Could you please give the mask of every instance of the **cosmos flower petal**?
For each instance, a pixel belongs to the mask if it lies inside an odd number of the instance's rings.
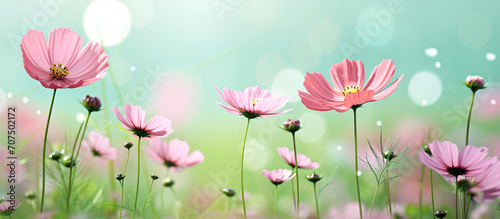
[[[366,91],[362,91],[350,94],[347,95],[344,101],[344,103],[345,107],[350,108],[353,106],[357,105],[361,105],[364,103],[371,101],[373,98],[373,92],[372,90],[368,90]]]
[[[384,90],[374,95],[373,101],[376,101],[381,100],[389,96],[395,91],[398,86],[399,82],[401,82],[401,81],[404,76],[405,75],[402,75],[388,87]]]
[[[386,60],[384,59],[380,64],[375,67],[366,84],[364,90],[372,90],[376,93],[377,93],[383,89],[389,82],[393,76],[395,72],[395,68],[396,66],[394,65],[392,60]]]
[[[66,66],[69,66],[77,57],[82,45],[82,38],[78,34],[78,33],[68,28],[57,28],[50,32],[49,37],[49,43],[48,52],[53,64],[61,63]]]
[[[348,86],[357,86],[361,88],[363,87],[365,74],[364,69],[364,64],[360,61],[356,61],[345,59],[343,61],[334,65],[330,69],[330,73],[333,84],[338,91],[340,91]]]

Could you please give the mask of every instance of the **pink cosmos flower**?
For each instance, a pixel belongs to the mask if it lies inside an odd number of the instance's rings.
[[[448,176],[451,178],[460,176],[469,177],[475,177],[483,174],[487,167],[497,162],[497,156],[484,159],[487,155],[489,149],[485,147],[476,147],[472,145],[467,145],[459,151],[456,145],[448,141],[440,142],[433,141],[428,146],[432,154],[432,157],[422,150],[421,149],[418,155],[421,162],[438,173],[443,176]]]
[[[267,171],[267,169],[263,170],[261,170],[261,171],[268,180],[276,186],[288,181],[294,177],[295,175],[290,176],[292,172],[291,170],[283,170],[283,169]]]
[[[289,100],[282,95],[269,94],[267,90],[263,90],[258,86],[245,88],[244,92],[235,91],[224,88],[222,94],[216,85],[215,87],[220,96],[230,107],[224,105],[218,102],[217,103],[224,108],[230,113],[244,116],[250,119],[261,117],[266,117],[285,113],[291,110],[291,109],[280,112],[275,112],[281,109],[287,102]]]
[[[404,76],[404,74],[384,90],[383,89],[389,83],[395,72],[395,66],[391,60],[384,60],[378,65],[374,69],[365,86],[364,85],[365,79],[364,64],[360,61],[353,61],[346,59],[330,68],[330,74],[334,88],[330,85],[322,74],[317,72],[307,73],[303,84],[308,92],[299,91],[299,95],[302,99],[302,103],[309,109],[321,111],[328,111],[333,109],[339,112],[344,112],[353,107],[358,107],[367,102],[377,101],[385,98],[393,93]]]
[[[85,86],[93,83],[99,80],[105,76],[108,65],[108,57],[105,53],[103,46],[95,42],[90,42],[86,44],[82,51],[80,51],[82,44],[82,38],[75,32],[68,28],[57,28],[50,32],[48,46],[42,32],[35,30],[30,30],[27,34],[23,36],[21,45],[24,67],[28,74],[34,79],[39,81],[44,87],[53,89],[62,88],[75,88]]]
[[[7,201],[2,201],[4,202],[0,203],[0,212],[10,211],[13,210],[8,208],[12,205]],[[20,204],[16,205],[12,208],[15,209],[20,206],[18,205]]]
[[[182,168],[189,167],[196,165],[204,161],[204,157],[201,151],[197,150],[188,155],[190,148],[187,142],[176,139],[171,140],[169,143],[165,142],[160,139],[153,139],[148,142],[151,144],[151,147],[146,147],[145,149],[149,156],[154,160],[158,162],[162,163],[166,166],[175,170],[181,170]]]
[[[122,127],[132,132],[135,137],[139,137],[145,139],[150,139],[167,137],[169,135],[174,131],[171,128],[171,121],[159,115],[155,115],[148,123],[145,123],[146,112],[142,108],[138,106],[133,106],[129,104],[125,104],[124,107],[125,114],[127,119],[125,119],[119,111],[117,107],[113,107],[113,111],[122,124]]]
[[[310,158],[303,154],[298,154],[297,157],[298,162],[298,166],[299,168],[308,169],[315,169],[320,167],[319,163],[315,162],[312,163]],[[277,149],[279,154],[288,164],[294,168],[295,166],[295,160],[294,151],[290,151],[287,147],[278,147]]]
[[[481,202],[491,202],[497,199],[500,194],[500,162],[496,161],[496,162],[487,168],[483,174],[477,176],[472,183],[472,187],[468,191],[469,193],[474,194],[474,200]]]
[[[98,133],[92,130],[89,134],[88,139],[88,143],[85,141],[82,142],[83,148],[90,149],[93,155],[96,156],[103,158],[101,159],[112,160],[116,160],[117,156],[117,152],[116,148],[114,148],[110,147],[110,142],[109,138]]]

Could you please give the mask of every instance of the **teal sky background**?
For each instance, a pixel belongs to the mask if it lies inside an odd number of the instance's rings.
[[[382,101],[366,104],[359,111],[359,139],[376,139],[382,126],[385,135],[394,139],[400,137],[413,148],[430,129],[434,139],[464,142],[466,116],[472,92],[462,85],[467,75],[481,75],[491,87],[479,92],[472,124],[472,144],[483,145],[499,139],[500,95],[498,84],[500,67],[496,56],[500,54],[500,18],[498,1],[420,1],[398,0],[381,1],[209,0],[156,1],[152,0],[108,0],[86,1],[51,0],[35,1],[0,1],[1,38],[0,43],[0,111],[5,112],[6,105],[14,105],[22,110],[17,116],[37,120],[36,124],[43,124],[46,118],[52,92],[30,77],[24,69],[19,45],[22,37],[30,29],[42,30],[48,40],[48,33],[55,28],[68,27],[79,33],[85,43],[89,41],[101,41],[110,56],[108,74],[104,79],[86,87],[58,91],[54,112],[54,141],[64,141],[64,133],[75,135],[78,126],[77,115],[85,112],[79,103],[86,94],[101,97],[106,94],[106,109],[92,116],[91,129],[104,132],[103,122],[109,117],[113,145],[118,147],[123,141],[134,140],[119,128],[119,122],[111,111],[112,106],[121,108],[125,103],[143,106],[150,118],[155,114],[161,114],[172,120],[175,131],[167,140],[178,138],[188,141],[193,149],[202,150],[206,158],[203,164],[177,174],[199,188],[229,162],[238,160],[246,119],[227,112],[215,102],[223,102],[214,87],[242,90],[246,87],[258,85],[264,89],[290,96],[290,101],[283,109],[294,108],[290,113],[272,118],[263,118],[251,122],[249,134],[255,153],[260,155],[248,161],[248,180],[255,180],[255,185],[247,184],[255,191],[265,180],[258,170],[287,167],[275,151],[278,146],[290,146],[290,136],[278,128],[288,118],[300,118],[306,126],[298,135],[300,153],[305,153],[323,166],[318,171],[328,172],[336,168],[351,168],[352,140],[352,112],[338,113],[334,111],[320,112],[309,110],[300,101],[297,90],[305,90],[302,85],[306,72],[320,72],[330,81],[328,70],[333,65],[347,58],[364,62],[367,80],[375,66],[385,59],[393,59],[396,69],[394,78],[405,75],[394,94]],[[226,186],[238,187],[237,175],[232,175]],[[41,146],[41,139],[34,138],[30,144]],[[188,186],[181,188],[183,194],[189,194]],[[261,194],[256,196],[256,200],[268,198]],[[151,162],[151,167],[162,167]]]

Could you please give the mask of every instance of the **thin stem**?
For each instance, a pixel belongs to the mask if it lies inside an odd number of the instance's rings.
[[[290,180],[291,182],[291,186],[292,194],[293,202],[294,210],[297,211],[296,199],[295,194],[295,180],[296,178],[295,177]]]
[[[433,176],[432,169],[429,169],[430,176],[431,192],[432,208],[433,212],[432,216],[433,214],[433,218],[435,218],[434,212],[435,212],[434,194],[433,185]]]
[[[375,191],[374,196],[372,200],[370,211],[370,217],[371,217],[374,205],[375,200],[378,192],[379,186],[380,188],[380,184],[377,183],[377,186]]]
[[[41,201],[40,212],[43,212],[44,201],[45,189],[45,175],[46,164],[45,166],[46,154],[45,156],[46,150],[47,140],[48,132],[50,121],[52,111],[56,93],[56,90],[58,89],[54,89],[54,90],[50,106],[46,126],[44,137],[43,149],[42,156],[42,167],[43,165],[42,174],[42,190]]]
[[[356,114],[356,108],[353,108],[354,116],[354,132],[355,150],[355,172],[356,182],[357,194],[359,210],[360,215],[360,219],[364,218],[363,217],[362,214],[362,208],[360,194],[359,182],[358,175],[358,160],[357,141],[357,133]]]
[[[463,191],[462,194],[462,200],[463,198],[462,203],[463,201],[462,206],[463,206],[462,211],[462,218],[466,218],[466,197],[467,199],[466,195],[466,191]]]
[[[455,183],[456,190],[455,188],[456,196],[456,200],[455,198],[456,203],[455,208],[456,206],[456,219],[458,219],[459,212],[458,205],[458,178],[456,175],[455,179],[456,177],[456,185]]]
[[[466,140],[465,145],[468,145],[469,139],[469,131],[471,116],[474,100],[475,95],[475,91],[473,91],[472,94],[471,104],[470,106],[468,118],[467,125],[466,136]]]
[[[467,218],[469,210],[470,203],[472,195],[468,193],[467,194],[468,197],[467,200],[465,215],[465,218]]]
[[[420,218],[423,218],[423,211],[422,207],[423,195],[423,185],[425,173],[425,165],[423,164],[422,163],[421,174],[419,186],[419,212]],[[434,213],[434,208],[433,211]]]
[[[388,200],[389,209],[391,217],[392,217],[392,210],[391,199],[390,192],[389,181],[388,177],[389,178],[388,170],[387,168],[386,177],[386,181],[385,179],[386,184],[386,188]]]
[[[127,155],[126,161],[123,173],[124,179],[122,179],[121,184],[121,196],[120,213],[120,219],[122,218],[123,201],[124,185],[124,181],[126,177],[126,171],[128,163],[130,152],[130,150],[128,150]]]
[[[229,208],[229,206],[231,199],[229,196],[228,199],[226,203],[223,215],[223,218],[226,218],[227,213]]]
[[[144,213],[145,207],[149,197],[153,184],[155,180],[152,180],[149,190],[144,203],[141,213],[141,219],[143,214]]]
[[[317,218],[320,219],[320,216],[318,202],[317,193],[316,186],[316,182],[314,182],[314,190],[315,200],[316,208]]]
[[[141,137],[139,137],[138,140],[138,165],[137,176],[136,191],[134,207],[134,217],[132,218],[136,218],[136,212],[138,196],[139,191],[140,175],[140,143]]]
[[[294,149],[295,165],[296,179],[297,183],[296,190],[297,194],[296,207],[297,205],[296,210],[297,215],[298,215],[300,207],[299,209],[299,180],[298,165],[297,153],[295,137],[295,133],[292,132],[292,136]]]
[[[244,213],[244,217],[247,218],[245,201],[244,194],[244,189],[243,172],[244,155],[246,140],[248,131],[250,120],[248,118],[244,137],[242,149],[241,162],[241,168],[240,172],[241,180],[241,193],[243,209]]]
[[[66,211],[69,212],[70,197],[72,185],[72,177],[74,173],[73,172],[73,165],[71,165],[70,168],[69,180],[68,185],[68,192],[66,206]],[[74,153],[76,148],[77,142],[78,144],[78,139],[80,136],[81,131],[83,126],[84,126],[85,121],[82,121],[82,122],[78,131],[75,140],[72,150],[71,157],[73,160],[72,161],[72,162],[76,160],[75,158],[74,160]],[[90,112],[88,116],[87,119],[90,115]]]
[[[276,215],[276,211],[277,197],[277,185],[275,185],[275,195],[274,206],[273,217],[277,216]]]

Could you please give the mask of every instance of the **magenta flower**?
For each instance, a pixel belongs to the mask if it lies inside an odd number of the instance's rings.
[[[167,137],[169,135],[174,131],[171,128],[171,121],[159,115],[155,115],[148,123],[145,123],[146,112],[142,108],[138,106],[133,106],[129,104],[125,104],[124,108],[126,120],[119,111],[117,107],[113,107],[113,111],[122,124],[122,127],[132,132],[135,137],[139,137],[145,139],[150,139]]]
[[[432,157],[421,149],[418,155],[421,162],[438,173],[443,176],[448,176],[451,178],[460,176],[469,177],[475,177],[484,173],[487,167],[497,162],[497,156],[484,159],[487,155],[489,149],[485,147],[476,147],[472,145],[467,145],[459,151],[456,145],[448,141],[440,142],[434,141],[428,145],[431,152]]]
[[[260,117],[266,117],[285,113],[291,110],[291,109],[280,112],[275,112],[281,109],[287,102],[289,100],[282,95],[269,94],[267,90],[263,90],[258,86],[245,88],[244,92],[235,91],[224,88],[222,94],[216,85],[215,87],[218,92],[220,96],[230,107],[224,105],[218,102],[217,103],[224,108],[230,113],[239,115],[243,115],[249,119]]]
[[[474,195],[474,199],[478,202],[491,202],[497,199],[500,194],[500,162],[496,161],[496,162],[487,168],[483,174],[479,175],[473,180],[472,184],[472,188],[469,189],[468,192]]]
[[[50,32],[48,45],[42,32],[35,30],[30,30],[27,34],[23,36],[21,45],[24,67],[28,74],[34,79],[39,81],[44,87],[53,89],[62,88],[75,88],[85,86],[93,83],[99,80],[105,76],[108,65],[108,57],[105,53],[103,46],[95,42],[88,42],[80,52],[82,45],[82,38],[75,32],[68,28],[57,28]]]
[[[261,170],[261,171],[268,180],[276,186],[288,181],[294,177],[295,175],[290,176],[292,172],[291,170],[283,170],[283,169],[267,171],[267,169],[263,170]]]
[[[94,131],[90,131],[88,138],[88,143],[85,141],[82,142],[83,147],[87,149],[90,149],[93,155],[96,156],[103,158],[101,159],[112,160],[116,160],[117,156],[117,150],[114,148],[110,147],[110,142],[109,138],[98,133]]]
[[[334,87],[330,85],[322,74],[317,72],[307,73],[303,84],[308,92],[299,91],[299,95],[302,99],[302,103],[309,109],[321,111],[328,111],[333,109],[339,112],[344,112],[353,107],[358,107],[367,102],[377,101],[385,98],[393,93],[404,76],[404,74],[384,90],[383,89],[389,83],[395,72],[395,66],[391,60],[384,60],[378,65],[374,69],[365,86],[364,85],[365,79],[364,64],[360,61],[353,61],[345,59],[341,62],[330,67],[330,74]]]
[[[194,151],[188,155],[190,148],[187,142],[176,139],[171,140],[169,143],[165,142],[160,139],[153,139],[148,142],[151,144],[151,147],[146,147],[145,149],[149,156],[154,160],[158,162],[162,163],[169,168],[171,168],[174,170],[180,170],[183,168],[190,167],[198,164],[204,161],[204,157],[201,151],[198,150]]]
[[[303,154],[298,154],[297,157],[298,162],[298,166],[299,168],[308,169],[315,169],[320,167],[319,163],[315,162],[312,163],[310,158]],[[295,164],[294,151],[290,151],[287,147],[278,147],[277,149],[279,154],[290,166],[295,167]]]

